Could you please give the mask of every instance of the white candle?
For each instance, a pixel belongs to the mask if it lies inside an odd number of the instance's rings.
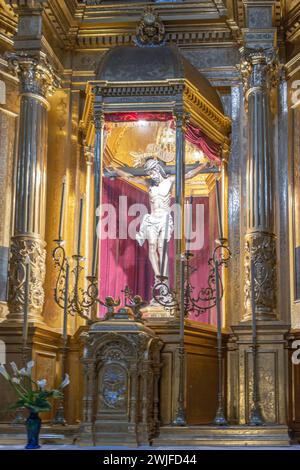
[[[93,255],[92,272],[92,276],[95,277],[96,277],[97,271],[98,253],[99,247],[99,241],[97,233],[97,231],[94,235],[93,251]]]
[[[217,210],[218,219],[219,231],[219,238],[222,239],[223,239],[223,234],[222,219],[221,206],[220,197],[219,182],[220,181],[216,180],[216,192]]]
[[[67,258],[66,263],[65,283],[64,300],[64,308],[63,327],[63,339],[66,344],[67,341],[67,335],[68,311],[68,301],[69,281],[69,261]]]
[[[63,229],[64,220],[65,204],[66,186],[66,175],[63,179],[62,188],[61,199],[60,212],[59,229],[59,233],[58,237],[60,241],[61,240],[63,239],[62,235]]]
[[[83,195],[80,200],[79,218],[78,235],[77,256],[78,254],[78,257],[81,253],[80,254],[81,246],[82,226],[83,220],[83,210],[84,200]]]
[[[29,300],[30,278],[30,259],[28,255],[27,254],[25,261],[25,271],[24,302],[24,311],[23,332],[23,344],[25,348],[27,342],[28,336],[28,316]]]
[[[256,336],[256,321],[255,302],[255,276],[254,263],[252,259],[251,261],[251,304],[252,318],[252,322],[253,334],[255,338]]]
[[[214,265],[215,280],[216,292],[216,302],[217,322],[217,337],[219,344],[219,346],[222,339],[222,328],[221,307],[220,288],[219,269],[218,262],[219,261],[215,260]]]
[[[169,221],[169,213],[166,214],[165,227],[164,239],[163,248],[163,253],[161,263],[161,276],[165,276],[165,262],[167,254],[168,242]]]
[[[188,245],[188,250],[186,251],[190,251],[190,247],[192,235],[192,231],[193,215],[193,197],[194,196],[190,195],[188,207],[188,215],[187,232],[187,236],[186,238],[188,242],[187,247]]]

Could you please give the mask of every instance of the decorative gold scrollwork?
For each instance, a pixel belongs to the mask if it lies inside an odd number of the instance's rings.
[[[145,10],[139,24],[138,24],[136,33],[135,42],[138,46],[160,46],[164,44],[166,40],[166,36],[165,29],[164,25],[159,16],[150,5]]]
[[[46,256],[45,243],[39,238],[35,238],[23,235],[12,237],[11,246],[11,255],[10,262],[8,304],[11,313],[23,313],[24,308],[24,304],[26,273],[26,260],[28,256],[30,260],[30,279],[29,302],[29,309],[30,313],[41,314],[44,301],[44,291],[43,286],[45,278],[45,266]]]
[[[255,233],[246,235],[245,250],[245,305],[247,312],[251,313],[251,259],[254,265],[255,298],[256,314],[268,316],[272,315],[276,306],[276,241],[274,235],[266,233]]]

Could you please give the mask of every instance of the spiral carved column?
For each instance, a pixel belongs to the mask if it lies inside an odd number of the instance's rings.
[[[32,55],[24,53],[19,54],[11,54],[9,58],[10,65],[19,77],[21,98],[19,122],[19,132],[15,216],[14,234],[11,241],[8,303],[9,309],[8,320],[22,321],[23,317],[25,286],[25,262],[28,257],[30,261],[29,321],[42,321],[42,311],[44,300],[45,261],[46,257],[44,237],[45,227],[46,179],[47,144],[47,123],[49,104],[47,99],[58,85],[58,80],[44,54]]]

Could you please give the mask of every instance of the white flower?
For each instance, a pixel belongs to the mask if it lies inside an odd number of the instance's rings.
[[[27,371],[30,373],[35,364],[35,363],[34,361],[30,361],[28,362],[26,368],[27,366]]]
[[[68,374],[65,374],[64,380],[62,382],[59,388],[65,388],[70,383],[69,376]]]
[[[31,361],[27,363],[26,369],[24,368],[22,368],[19,372],[19,374],[23,376],[27,376],[30,377],[31,375],[31,371],[35,364],[34,361]]]
[[[15,376],[19,375],[19,371],[17,366],[15,362],[10,362],[10,365]]]
[[[46,379],[40,379],[42,380],[38,380],[37,383],[38,387],[42,390],[46,387],[47,381]]]
[[[19,384],[20,384],[20,379],[16,377],[13,377],[12,379],[12,383]]]
[[[3,377],[7,380],[11,379],[10,378],[10,377],[6,370],[5,366],[0,364],[0,374],[4,376]]]

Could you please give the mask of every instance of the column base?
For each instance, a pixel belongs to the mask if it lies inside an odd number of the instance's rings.
[[[44,301],[44,290],[43,286],[45,278],[46,262],[46,256],[45,243],[37,234],[19,234],[11,238],[10,257],[9,286],[8,299],[8,304],[9,312],[5,320],[19,323],[23,323],[24,317],[25,292],[27,280],[25,275],[28,271],[29,292],[28,305],[28,322],[35,323],[44,323],[42,316],[42,312]]]
[[[290,327],[280,322],[262,322],[257,323],[257,361],[258,405],[264,425],[287,425],[288,421],[287,410],[289,387],[287,378],[288,362],[288,355],[286,337]],[[228,422],[244,425],[250,424],[253,413],[253,363],[252,340],[252,324],[243,322],[238,325],[232,326],[233,335],[230,340],[228,351],[228,376],[227,380],[228,392]]]
[[[256,319],[257,321],[268,322],[272,321],[273,322],[278,320],[278,318],[277,313],[273,312],[268,313],[266,312],[261,313],[257,311],[256,312]],[[246,312],[241,321],[243,323],[248,323],[252,324],[252,313],[248,312]]]

